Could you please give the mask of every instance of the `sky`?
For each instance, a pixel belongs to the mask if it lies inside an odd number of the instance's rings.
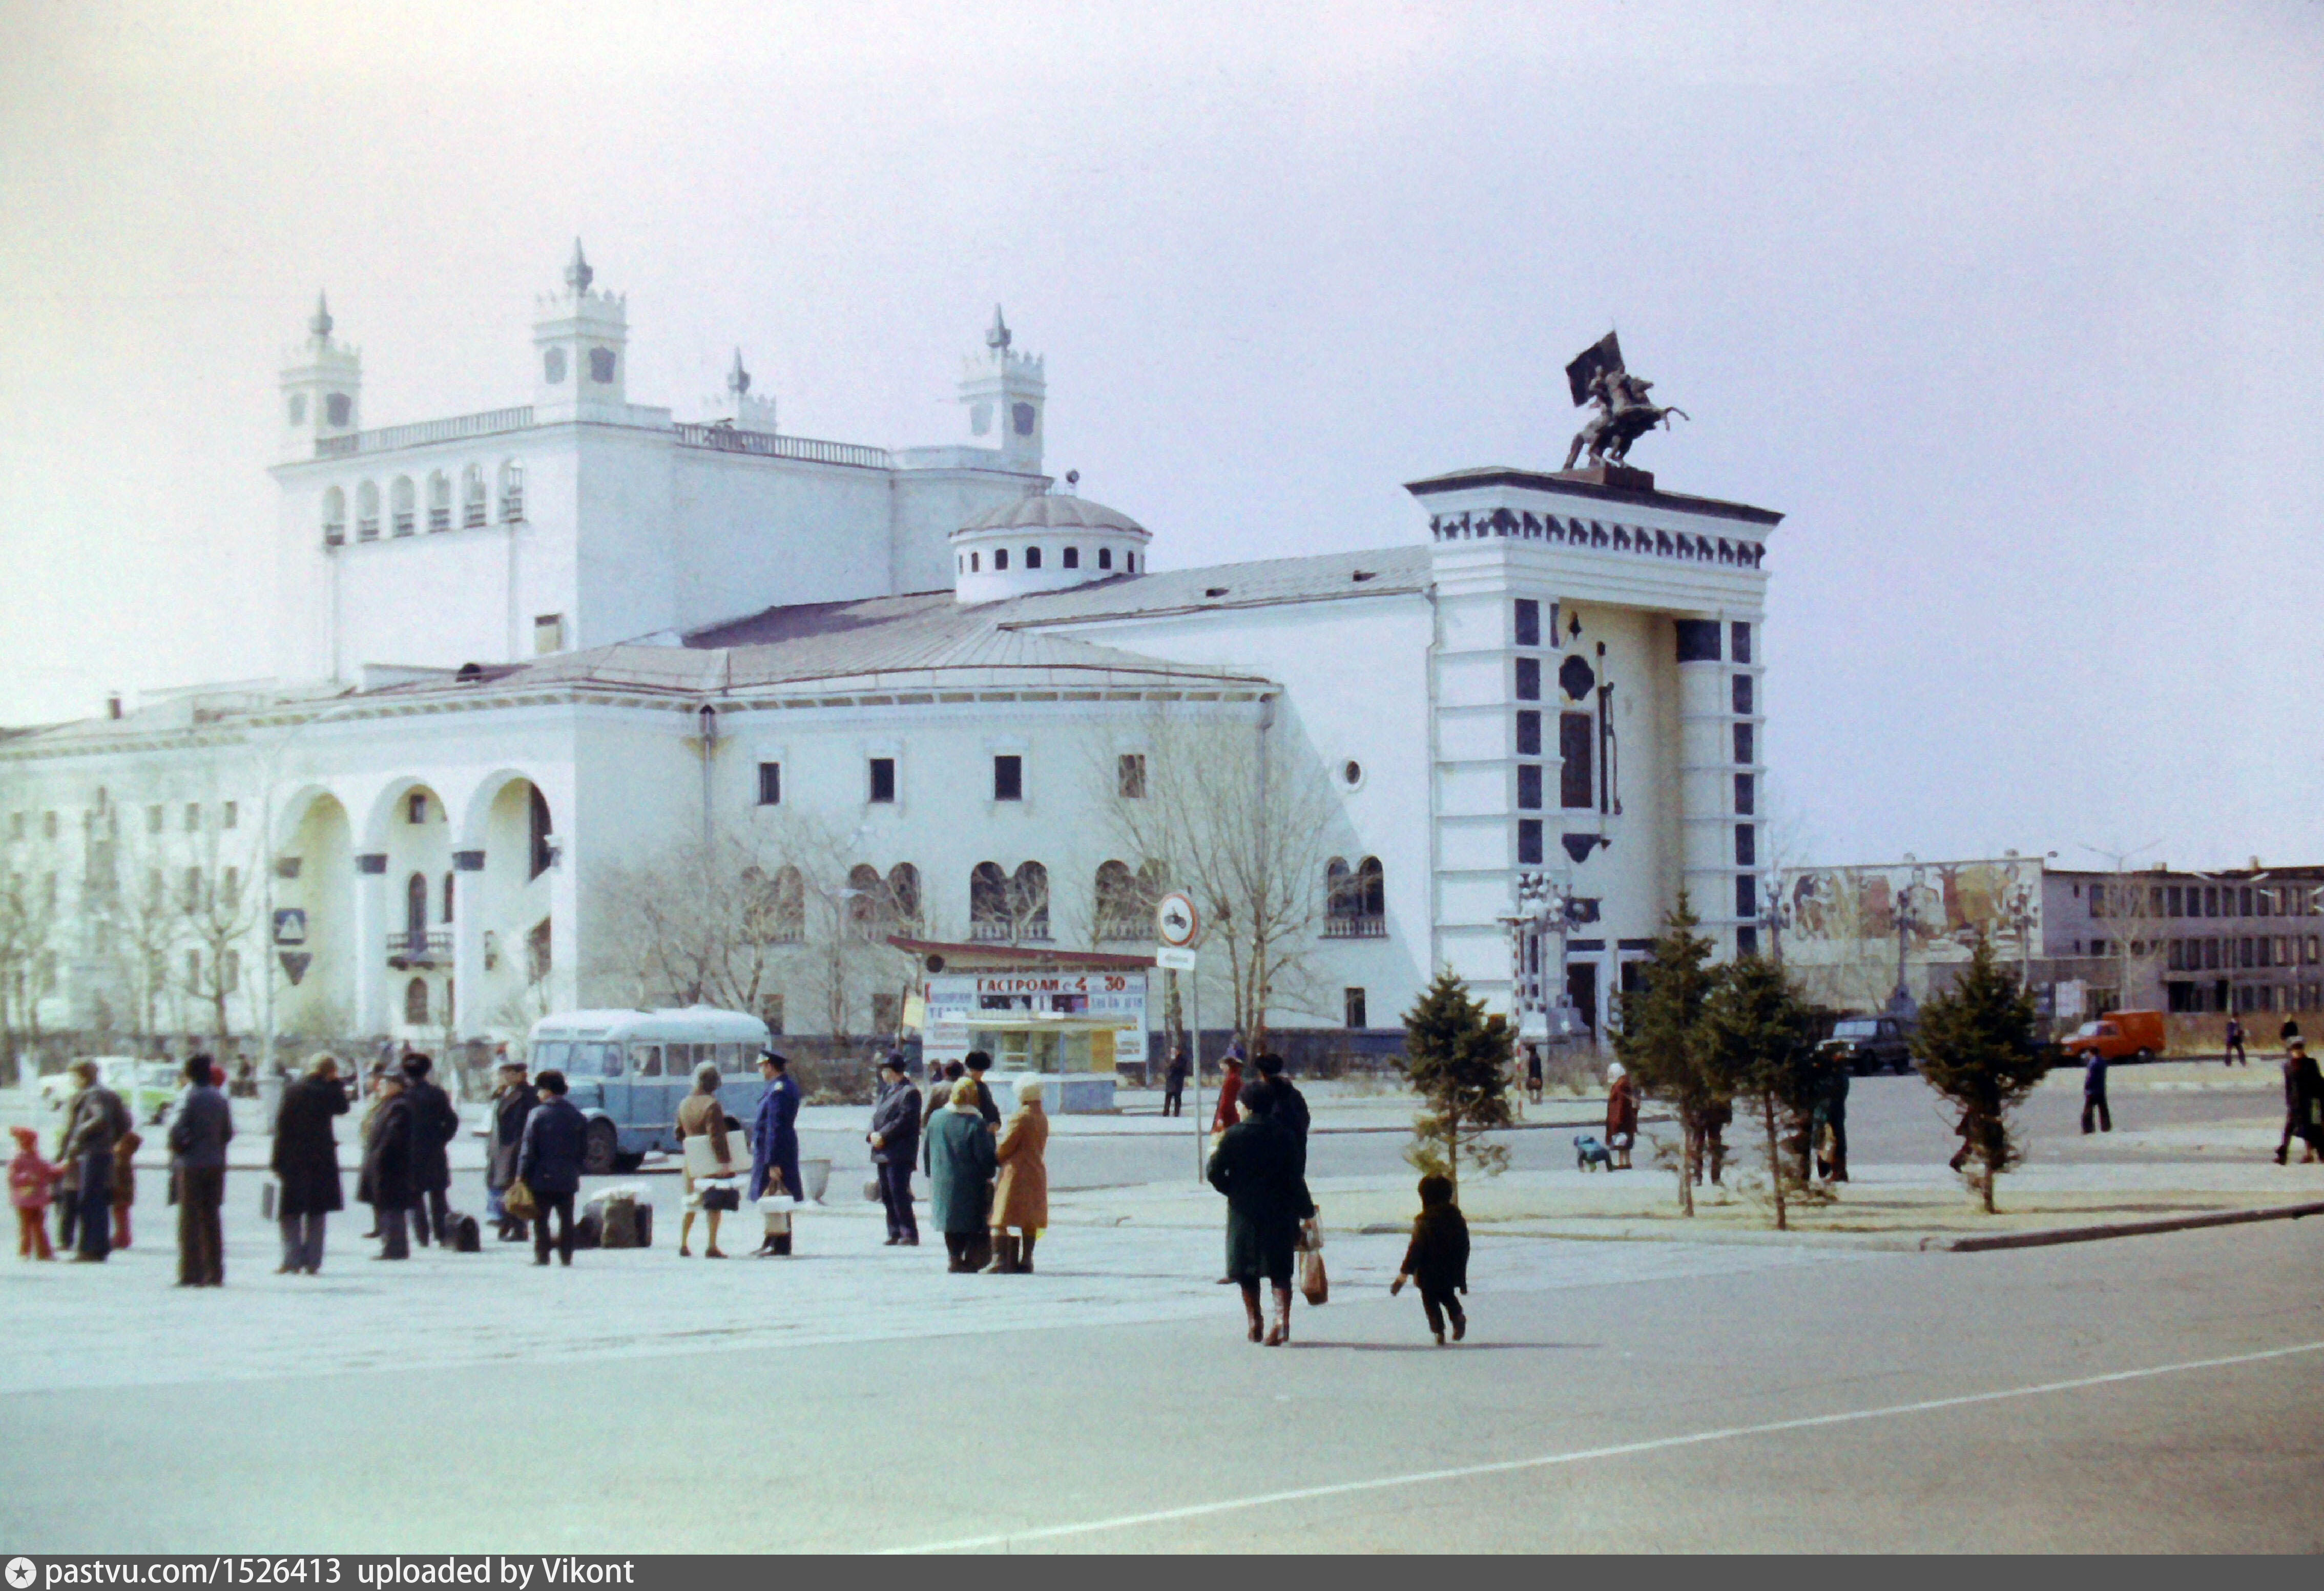
[[[2318,5],[102,5],[0,2],[0,723],[94,713],[106,694],[259,676],[268,669],[278,371],[321,289],[364,360],[364,421],[376,427],[525,401],[534,295],[557,287],[575,235],[630,310],[630,399],[700,415],[737,345],[788,433],[899,446],[964,439],[952,386],[997,303],[1048,370],[1047,468],[1151,529],[1158,567],[1417,541],[1425,527],[1404,482],[1488,463],[1554,468],[1577,423],[1561,367],[1612,326],[1634,369],[1692,418],[1633,452],[1665,489],[1778,509],[1766,627],[1768,752],[1804,859],[1832,863],[2058,851],[2061,866],[2324,861],[2324,652],[2316,613],[2324,495],[2324,7]]]

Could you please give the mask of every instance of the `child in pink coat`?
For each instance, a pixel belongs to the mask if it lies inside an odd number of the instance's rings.
[[[19,1148],[8,1165],[8,1180],[11,1202],[15,1210],[20,1230],[19,1259],[53,1260],[54,1255],[46,1229],[46,1217],[55,1182],[62,1174],[62,1168],[45,1160],[38,1152],[36,1133],[31,1127],[19,1126],[12,1129]]]

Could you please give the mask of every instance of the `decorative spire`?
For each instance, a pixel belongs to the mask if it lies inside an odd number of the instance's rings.
[[[316,339],[327,339],[333,328],[335,323],[328,310],[327,298],[322,292],[318,291],[318,304],[314,314],[309,322],[310,333]]]
[[[571,291],[576,297],[586,293],[594,278],[594,271],[586,260],[580,240],[576,235],[571,259],[566,272],[566,280]]]
[[[738,346],[734,352],[733,365],[726,380],[728,392],[734,397],[739,398],[748,394],[752,380],[743,364],[742,354]]]
[[[1003,318],[1001,306],[996,303],[993,319],[985,339],[988,346],[997,355],[1004,355],[1013,338]]]

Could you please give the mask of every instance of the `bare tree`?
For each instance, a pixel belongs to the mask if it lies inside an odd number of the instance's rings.
[[[57,876],[52,855],[45,850],[27,850],[0,881],[0,1056],[15,1073],[21,1054],[38,1044],[40,1002],[51,990],[58,922]]]
[[[229,1003],[240,988],[244,951],[251,945],[263,899],[254,871],[263,860],[254,830],[242,839],[223,825],[223,804],[203,803],[197,832],[187,836],[186,854],[195,859],[185,868],[177,897],[182,940],[189,945],[183,984],[188,998],[210,1008],[212,1034],[222,1044],[230,1035]]]
[[[150,1039],[161,1033],[161,1002],[173,994],[172,959],[184,936],[184,916],[180,900],[171,896],[169,881],[173,865],[180,860],[171,853],[164,836],[134,823],[130,834],[124,839],[119,860],[122,877],[111,905],[112,943],[117,976],[134,1010],[139,1037]]]
[[[1138,860],[1149,887],[1164,882],[1190,890],[1206,919],[1203,978],[1223,986],[1235,1025],[1255,1053],[1264,1046],[1271,1012],[1312,1006],[1315,945],[1323,911],[1324,837],[1338,815],[1336,804],[1312,760],[1286,748],[1268,704],[1257,720],[1212,710],[1160,707],[1139,725],[1143,760],[1135,781],[1125,776],[1118,750],[1094,749],[1091,777],[1117,844]]]

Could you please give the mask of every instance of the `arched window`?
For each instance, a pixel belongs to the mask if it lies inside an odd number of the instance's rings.
[[[1014,930],[1013,940],[1047,942],[1050,939],[1049,913],[1049,881],[1045,865],[1029,860],[1019,866],[1009,883],[1009,910]]]
[[[972,872],[970,882],[971,939],[977,941],[1006,940],[1010,935],[1008,900],[1010,892],[1008,876],[992,861],[979,862]]]
[[[529,879],[537,878],[550,867],[555,859],[550,811],[544,796],[537,786],[529,786],[530,852]]]
[[[1078,547],[1067,545],[1063,550],[1063,567],[1069,569],[1077,569],[1079,566]]]
[[[889,895],[899,924],[909,928],[917,928],[921,919],[921,889],[919,874],[914,863],[902,862],[891,869],[887,878]]]
[[[1007,548],[996,548],[995,553],[995,568],[997,572],[1006,572],[1009,567],[1009,554]]]
[[[487,523],[487,495],[483,468],[473,463],[465,467],[462,484],[463,528],[481,528]]]
[[[876,869],[867,864],[856,864],[848,874],[845,917],[849,937],[867,941],[876,940],[891,914],[888,906],[886,883]]]
[[[796,866],[785,865],[773,878],[770,899],[771,938],[775,943],[800,943],[806,938],[805,905],[806,895],[804,877]]]
[[[1112,567],[1112,549],[1109,547],[1100,547],[1098,553],[1098,568],[1102,571],[1110,571]]]
[[[1042,548],[1037,545],[1027,547],[1025,554],[1025,567],[1028,570],[1036,570],[1042,567]]]
[[[1095,878],[1095,938],[1101,942],[1137,942],[1150,938],[1150,915],[1144,908],[1139,878],[1123,861],[1110,860],[1099,865]]]
[[[1334,856],[1328,860],[1326,870],[1326,920],[1334,931],[1342,919],[1356,915],[1360,910],[1360,900],[1351,900],[1352,872],[1344,858]]]
[[[327,544],[338,545],[345,541],[346,528],[346,504],[345,491],[336,484],[327,490],[323,498],[322,529]]]
[[[1352,869],[1343,858],[1333,857],[1326,866],[1326,938],[1381,937],[1385,935],[1384,872],[1377,857],[1365,857]]]
[[[454,922],[456,897],[455,872],[447,871],[442,877],[441,921],[447,925]]]
[[[1365,857],[1358,866],[1356,881],[1360,890],[1362,913],[1369,917],[1380,920],[1385,915],[1384,872],[1382,865],[1376,857]]]
[[[428,986],[424,979],[412,978],[407,985],[404,999],[404,1016],[407,1025],[417,1027],[426,1025],[429,1020],[429,1001]]]
[[[447,530],[452,528],[451,487],[448,476],[439,469],[430,475],[428,485],[429,529],[431,533]]]
[[[424,874],[414,872],[407,881],[406,922],[407,950],[415,955],[425,951],[429,908],[429,885]]]
[[[359,484],[357,495],[357,538],[367,541],[378,538],[380,524],[380,501],[378,488],[374,483],[366,480]]]
[[[392,533],[398,538],[412,535],[415,528],[415,494],[412,482],[408,476],[398,476],[393,483],[391,491]]]
[[[524,518],[523,465],[520,460],[509,459],[501,464],[499,476],[501,519],[505,523],[521,522]]]

